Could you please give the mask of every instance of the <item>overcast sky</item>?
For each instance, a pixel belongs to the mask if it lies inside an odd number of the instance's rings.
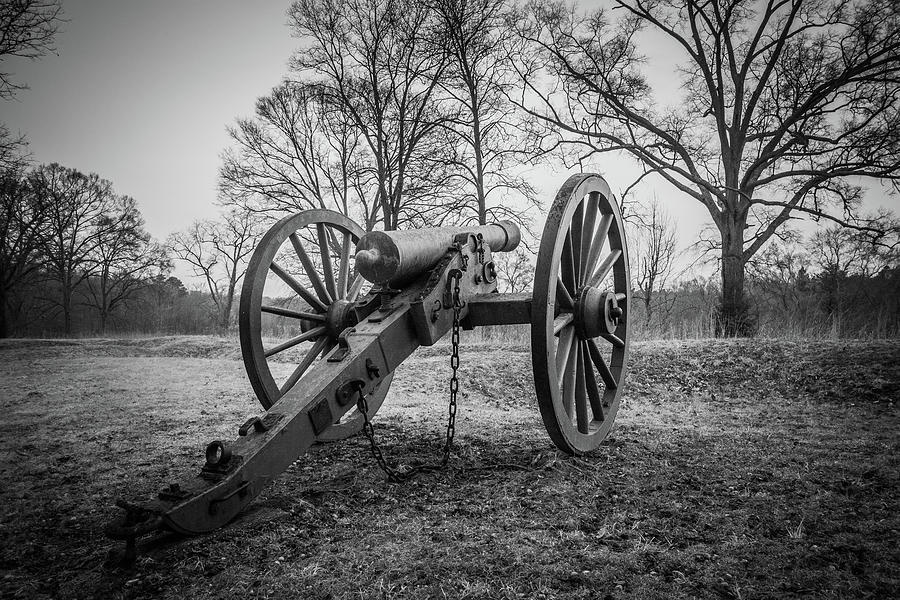
[[[287,61],[296,42],[285,23],[289,1],[248,2],[235,0],[63,0],[63,10],[67,19],[56,39],[58,56],[48,55],[38,61],[12,63],[16,80],[30,86],[13,101],[2,103],[3,122],[27,135],[35,162],[56,162],[112,180],[117,192],[137,199],[152,234],[162,238],[195,219],[215,216],[216,183],[220,152],[227,146],[226,126],[251,113],[255,99],[269,91],[287,72]]]
[[[255,99],[265,94],[287,74],[287,62],[297,43],[286,24],[287,1],[250,2],[233,0],[63,0],[66,21],[56,39],[58,53],[35,61],[8,62],[16,80],[31,87],[20,92],[16,100],[0,103],[3,123],[27,135],[35,163],[56,162],[112,180],[117,192],[135,197],[145,216],[149,232],[162,239],[196,219],[216,216],[216,184],[221,152],[228,144],[226,129],[237,117],[251,115]],[[653,57],[647,66],[664,88],[661,99],[677,89],[677,53],[655,50],[656,39],[641,41],[643,54]],[[695,240],[708,215],[699,203],[683,198],[669,205],[680,226],[682,249]],[[615,192],[621,190],[634,179],[638,169],[630,162],[605,156],[597,164]],[[567,174],[539,167],[532,173],[548,204]],[[896,202],[877,190],[870,204],[894,206]],[[672,188],[660,184],[656,193],[663,200],[673,200],[676,195]]]

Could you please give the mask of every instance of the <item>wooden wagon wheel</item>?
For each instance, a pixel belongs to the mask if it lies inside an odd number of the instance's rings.
[[[579,454],[596,449],[610,431],[619,405],[627,365],[629,344],[628,309],[630,302],[629,267],[621,213],[604,179],[597,174],[579,174],[569,178],[559,191],[549,212],[537,259],[531,323],[533,369],[538,402],[543,421],[552,440],[564,452]]]
[[[242,355],[251,384],[262,406],[268,409],[295,387],[311,366],[329,354],[337,344],[337,337],[346,328],[355,324],[352,309],[366,282],[352,267],[352,252],[364,230],[349,218],[337,212],[317,209],[304,211],[281,219],[262,237],[248,265],[240,300],[239,324]],[[288,340],[265,348],[262,336],[263,313],[285,318],[293,335]],[[363,416],[354,407],[344,418],[319,436],[320,441],[340,440],[358,432],[363,426]],[[311,347],[295,360],[287,359],[295,365],[288,376],[277,381],[272,369],[275,363],[282,365],[299,344],[311,342]],[[390,386],[392,374],[367,398],[370,418],[379,409]],[[288,297],[278,304],[267,297]]]

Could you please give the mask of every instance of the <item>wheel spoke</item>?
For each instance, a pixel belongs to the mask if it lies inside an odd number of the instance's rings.
[[[347,300],[352,302],[356,300],[366,280],[360,275],[356,275],[351,286],[350,287],[347,296]]]
[[[572,348],[574,335],[574,327],[567,327],[560,333],[556,356],[557,384],[560,388],[563,384],[564,376],[564,371],[567,364],[569,354]]]
[[[325,322],[326,318],[324,315],[313,313],[297,311],[275,306],[264,305],[260,307],[262,312],[287,317],[312,321]]]
[[[587,392],[594,420],[601,421],[604,419],[604,414],[600,392],[591,364],[590,347],[590,340],[586,340],[583,345],[583,358]]]
[[[282,396],[293,387],[324,349],[328,343],[328,338],[324,337],[316,341],[311,349],[307,353],[282,386],[279,391]]]
[[[581,262],[580,267],[580,271],[582,275],[582,284],[587,279],[588,275],[588,260],[592,244],[595,222],[599,206],[599,194],[595,192],[590,194],[583,202],[584,210],[584,221],[582,229],[582,234],[580,256]]]
[[[584,277],[586,281],[590,281],[604,247],[608,232],[613,221],[613,215],[602,215],[597,228],[592,239],[587,261],[588,269],[590,273]]]
[[[324,223],[317,223],[316,225],[321,256],[325,280],[326,288],[333,298],[338,298],[335,283],[330,251]]]
[[[318,337],[326,332],[326,329],[323,325],[309,330],[269,350],[265,351],[265,356],[266,358],[290,348],[298,344]]]
[[[593,339],[588,339],[587,344],[590,357],[594,365],[597,369],[607,389],[617,389],[617,384],[597,345]]]
[[[609,272],[613,265],[622,255],[622,250],[616,249],[611,252],[600,264],[588,283],[588,287],[597,287],[603,280]]]
[[[567,313],[562,313],[554,319],[553,331],[554,335],[558,335],[561,330],[568,325],[573,321],[574,317],[573,313],[569,312]]]
[[[577,347],[576,368],[575,405],[576,419],[578,431],[586,435],[589,430],[587,407],[587,400],[585,376],[583,345],[579,343]]]
[[[567,234],[565,238],[562,251],[560,268],[562,280],[566,289],[572,297],[576,291],[576,278],[571,235]]]
[[[563,398],[565,411],[570,418],[574,411],[575,400],[576,374],[576,368],[577,348],[572,348],[568,354],[565,370],[563,385]]]
[[[576,208],[573,214],[570,231],[571,235],[572,253],[576,286],[576,291],[583,283],[584,274],[581,267],[582,261],[582,243],[584,219],[584,200]]]
[[[321,313],[327,311],[327,306],[318,298],[287,273],[276,263],[273,262],[269,268],[301,297],[305,301],[314,309],[318,309]]]
[[[625,347],[624,341],[614,334],[610,334],[602,333],[601,336],[608,341],[613,344],[613,346],[620,349]]]
[[[556,285],[556,303],[562,308],[570,309],[574,308],[574,301],[561,279],[558,278]]]
[[[349,276],[350,254],[351,237],[349,233],[345,233],[343,238],[340,262],[339,275],[337,284],[339,297],[344,299],[347,295],[347,287]]]
[[[314,289],[320,300],[326,305],[330,305],[333,301],[333,297],[329,294],[317,272],[314,265],[304,249],[300,240],[296,233],[289,234],[290,241],[305,270]]]

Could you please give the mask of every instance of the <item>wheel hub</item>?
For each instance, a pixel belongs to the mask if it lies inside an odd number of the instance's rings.
[[[337,338],[342,331],[348,327],[354,327],[357,323],[356,314],[353,308],[356,303],[341,299],[334,302],[330,305],[326,314],[325,326],[328,335],[333,338]]]
[[[582,338],[593,338],[605,333],[610,334],[615,333],[622,315],[622,309],[618,305],[614,292],[602,292],[592,287],[585,287],[578,292],[575,302],[574,312],[574,324],[578,335]]]

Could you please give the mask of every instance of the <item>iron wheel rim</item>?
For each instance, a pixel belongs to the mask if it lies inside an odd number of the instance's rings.
[[[569,178],[560,189],[548,214],[538,254],[532,306],[532,359],[538,405],[547,431],[556,446],[569,454],[581,454],[596,449],[610,432],[620,405],[628,362],[630,340],[628,317],[631,298],[627,249],[621,212],[604,179],[597,174],[578,174]],[[597,294],[584,292],[589,286],[603,293],[606,316],[616,308],[621,311],[613,331],[592,337],[577,328],[575,314],[584,296]],[[608,272],[592,285],[592,279],[604,269]],[[592,392],[588,372],[592,375],[596,393]],[[570,322],[559,327],[566,319],[567,312],[572,315]],[[568,292],[568,297],[557,289],[561,286]],[[600,288],[611,276],[610,284]],[[567,272],[569,262],[573,272]]]
[[[337,278],[331,263],[332,257],[322,258],[329,252],[319,245],[321,268],[317,275],[326,295],[332,302],[326,302],[317,285],[308,287],[295,280],[309,295],[318,299],[319,303],[308,302],[309,309],[302,311],[284,310],[306,314],[314,314],[323,319],[330,305],[337,300],[356,301],[365,282],[360,275],[353,276],[349,266],[351,258],[350,251],[365,232],[358,224],[341,213],[322,209],[313,209],[286,216],[274,224],[261,238],[248,264],[241,292],[238,321],[243,362],[252,387],[261,405],[267,410],[276,404],[281,398],[295,390],[304,375],[333,351],[336,344],[334,337],[326,332],[304,341],[315,342],[283,385],[277,382],[270,367],[270,359],[262,340],[262,314],[278,307],[263,306],[266,281],[273,269],[273,264],[284,244],[289,241],[293,245],[299,231],[313,226],[319,234],[326,228],[337,231],[342,237],[340,260],[337,266]],[[363,417],[354,406],[341,421],[318,436],[323,442],[342,439],[359,431],[363,424]],[[381,406],[390,386],[393,374],[389,374],[367,400],[370,419]],[[307,358],[309,363],[294,380],[290,382]],[[306,277],[312,277],[305,265]],[[327,274],[326,263],[332,272]]]

